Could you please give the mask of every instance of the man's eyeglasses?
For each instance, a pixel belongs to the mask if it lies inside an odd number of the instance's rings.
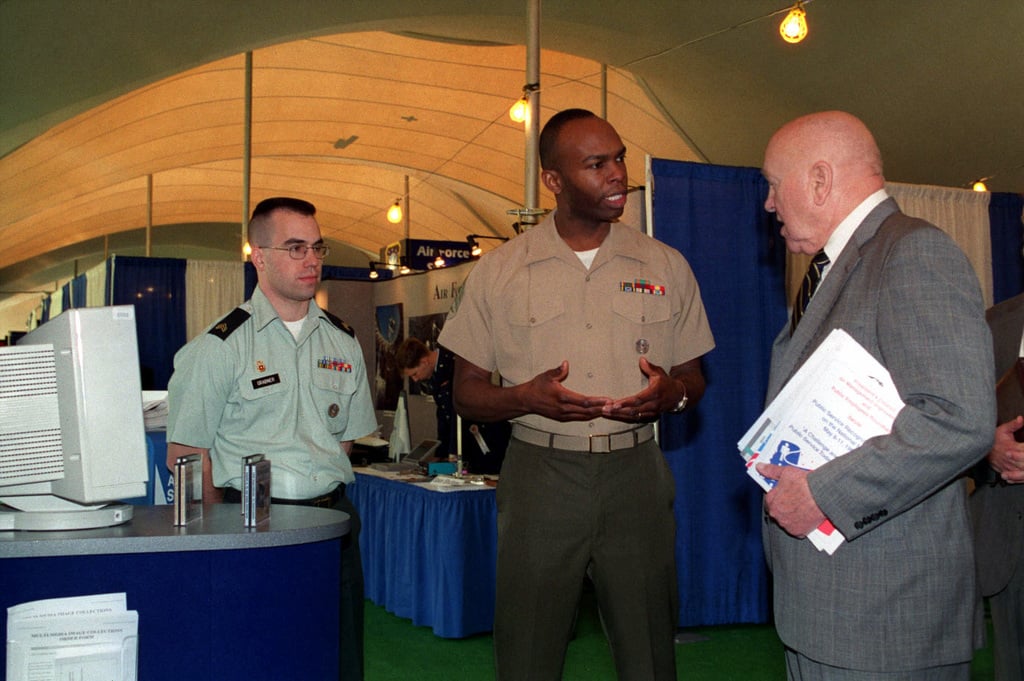
[[[291,259],[300,260],[304,259],[308,251],[312,251],[318,259],[322,260],[329,254],[329,247],[325,244],[315,244],[311,245],[305,244],[293,244],[293,245],[281,247],[265,246],[259,246],[265,249],[287,251]]]

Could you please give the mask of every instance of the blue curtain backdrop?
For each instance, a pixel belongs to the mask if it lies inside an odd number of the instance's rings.
[[[73,308],[72,290],[73,280],[64,284],[61,288],[61,293],[62,311]]]
[[[993,304],[999,303],[1024,291],[1024,257],[1021,252],[1024,247],[1024,225],[1022,225],[1022,212],[1024,212],[1024,196],[1018,194],[1002,193],[993,193],[990,198],[989,211],[991,240],[993,283]]]
[[[165,390],[173,368],[173,355],[186,341],[185,281],[186,260],[182,259],[113,256],[107,266],[111,283],[109,305],[135,305],[135,310],[142,389]]]
[[[768,186],[756,169],[716,166],[655,159],[652,163],[654,236],[682,252],[695,272],[717,347],[704,358],[703,368],[708,386],[704,398],[695,410],[661,419],[661,444],[676,479],[677,557],[681,603],[679,621],[681,626],[763,622],[768,620],[768,577],[760,537],[762,491],[746,474],[736,443],[763,409],[772,341],[787,317],[784,296],[785,249],[773,216],[762,209]]]
[[[251,262],[247,260],[244,264],[243,268],[244,276],[244,299],[247,300],[251,297],[254,290],[258,282],[256,270]]]
[[[65,297],[65,309],[73,308],[76,309],[86,307],[87,293],[87,280],[85,274],[80,274],[71,281],[70,298]]]

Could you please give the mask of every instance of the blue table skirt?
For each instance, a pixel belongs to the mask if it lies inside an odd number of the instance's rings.
[[[360,539],[367,598],[393,614],[410,619],[415,625],[431,627],[436,635],[446,638],[460,638],[492,630],[494,611],[497,535],[495,489],[440,492],[367,474],[357,473],[357,481],[346,490],[363,521]]]

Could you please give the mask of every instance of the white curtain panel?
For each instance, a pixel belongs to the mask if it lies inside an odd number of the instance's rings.
[[[244,301],[244,264],[239,262],[188,260],[186,264],[186,328],[187,340],[191,340],[208,326],[227,314],[235,307]]]
[[[104,261],[86,271],[85,275],[86,279],[86,307],[101,307],[106,305],[106,277],[108,265],[108,261]]]
[[[50,296],[50,306],[48,319],[53,319],[64,311],[64,290],[62,285]]]
[[[990,196],[989,192],[976,192],[972,190],[896,183],[886,183],[886,190],[897,202],[904,213],[927,220],[949,234],[965,253],[973,266],[980,282],[986,308],[992,305],[993,291],[990,224],[988,209]]]

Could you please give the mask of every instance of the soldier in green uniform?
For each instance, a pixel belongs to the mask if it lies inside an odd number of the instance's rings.
[[[265,454],[272,464],[272,503],[333,507],[350,514],[350,542],[343,551],[341,646],[342,679],[362,679],[363,579],[358,545],[359,517],[345,493],[345,485],[355,481],[349,457],[352,441],[378,429],[362,352],[351,327],[321,308],[313,300],[327,251],[315,215],[315,206],[303,200],[281,197],[266,199],[255,208],[250,223],[251,260],[257,272],[258,284],[251,298],[183,347],[174,358],[175,370],[169,384],[168,467],[181,455],[198,452],[203,456],[204,501],[240,502],[242,457],[257,453]]]

